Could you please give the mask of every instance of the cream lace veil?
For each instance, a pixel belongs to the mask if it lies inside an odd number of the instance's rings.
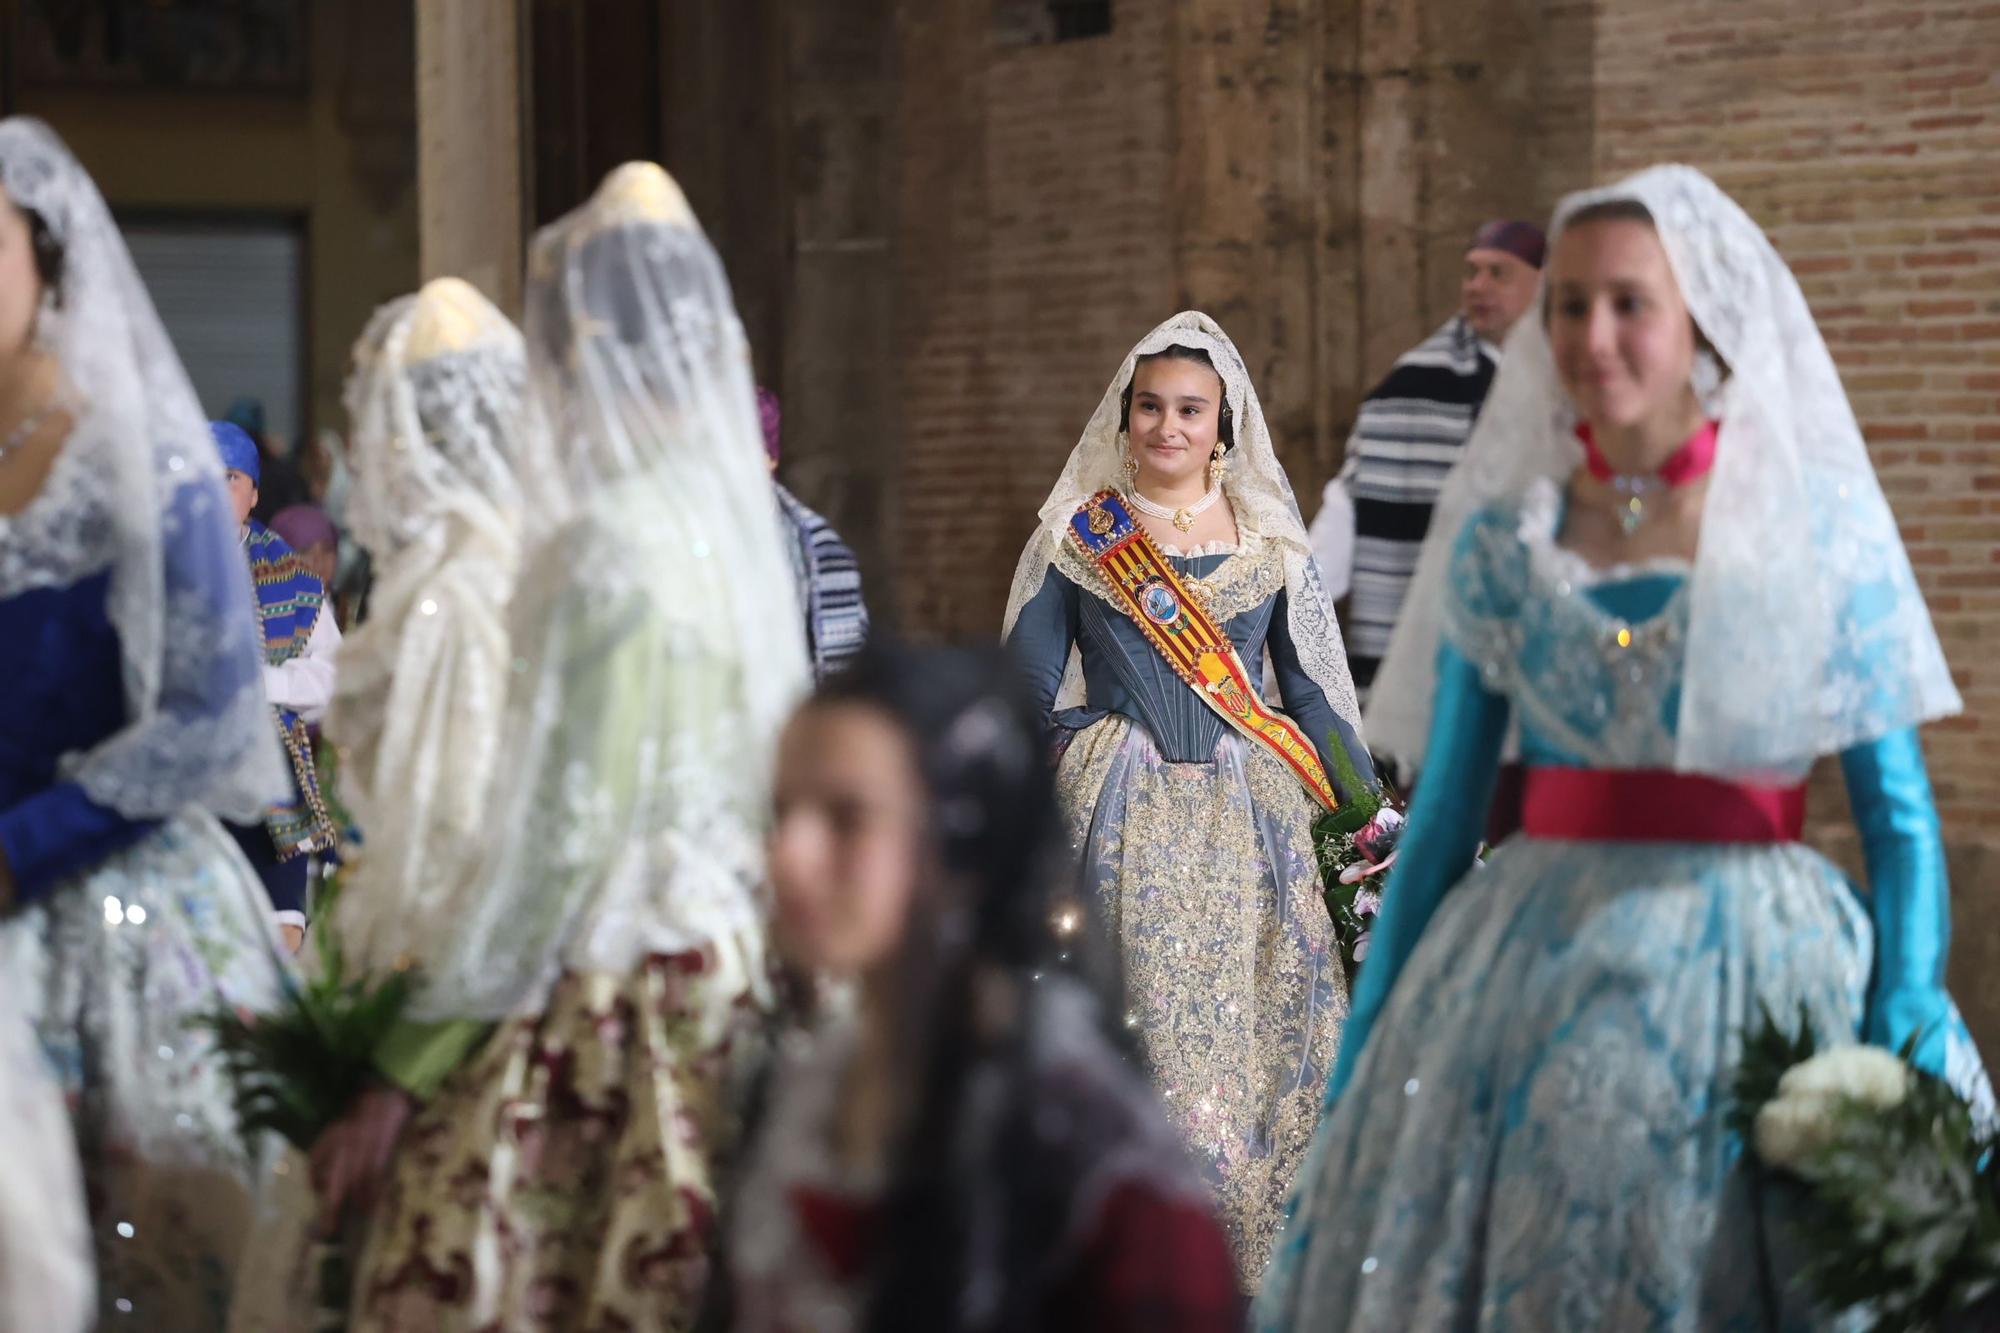
[[[1235,437],[1223,488],[1241,529],[1279,546],[1284,567],[1288,623],[1304,668],[1342,719],[1358,728],[1360,715],[1340,633],[1323,588],[1290,483],[1277,459],[1260,406],[1239,351],[1220,327],[1204,313],[1190,311],[1177,314],[1154,329],[1124,358],[1039,514],[1038,526],[1017,565],[1003,624],[1003,637],[1011,631],[1023,607],[1039,592],[1052,565],[1083,588],[1103,596],[1095,573],[1065,539],[1070,518],[1091,494],[1122,485],[1121,401],[1140,358],[1176,345],[1205,351],[1223,380],[1225,398],[1233,413]],[[1060,700],[1066,704],[1081,700],[1080,670],[1073,652]]]

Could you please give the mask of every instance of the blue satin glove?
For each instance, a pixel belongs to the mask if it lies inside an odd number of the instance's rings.
[[[1383,904],[1355,990],[1337,1061],[1327,1087],[1324,1106],[1329,1110],[1352,1075],[1369,1034],[1397,979],[1446,892],[1466,874],[1477,854],[1492,796],[1508,719],[1506,700],[1484,688],[1478,668],[1448,643],[1439,649],[1435,706],[1425,758],[1396,859],[1383,893]]]
[[[1869,901],[1877,949],[1863,1036],[1870,1043],[1897,1051],[1916,1037],[1915,1064],[1932,1073],[1943,1074],[1950,1004],[1943,980],[1949,943],[1949,889],[1941,831],[1917,732],[1912,727],[1846,751],[1840,756],[1853,816],[1861,834],[1870,887]]]

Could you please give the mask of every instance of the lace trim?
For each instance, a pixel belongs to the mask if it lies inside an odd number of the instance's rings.
[[[1685,650],[1689,580],[1683,580],[1656,613],[1637,621],[1622,617],[1598,604],[1587,587],[1545,572],[1531,541],[1546,524],[1529,513],[1526,497],[1519,506],[1498,505],[1474,517],[1466,539],[1455,548],[1442,626],[1444,636],[1478,667],[1487,689],[1509,697],[1523,726],[1558,748],[1591,763],[1612,766],[1673,765],[1676,720],[1663,715],[1662,706],[1680,680]]]
[[[1239,543],[1226,540],[1218,540],[1200,544],[1193,548],[1185,550],[1169,544],[1159,543],[1162,552],[1171,557],[1179,559],[1192,559],[1235,554],[1239,551]]]
[[[1262,605],[1286,587],[1286,569],[1281,546],[1241,526],[1238,542],[1223,563],[1206,576],[1182,580],[1206,611],[1220,624]],[[1065,539],[1057,548],[1054,566],[1074,583],[1124,615],[1123,608],[1093,562],[1076,550],[1073,543]]]
[[[1693,564],[1682,556],[1660,556],[1606,566],[1594,566],[1578,552],[1561,545],[1557,537],[1566,506],[1562,487],[1552,478],[1542,477],[1530,481],[1522,496],[1516,533],[1538,576],[1551,586],[1588,588],[1619,583],[1656,575],[1692,576]]]
[[[0,598],[12,597],[36,588],[68,586],[111,565],[116,555],[116,535],[103,494],[85,483],[90,473],[82,464],[82,449],[74,436],[60,449],[40,490],[18,512],[0,516]]]

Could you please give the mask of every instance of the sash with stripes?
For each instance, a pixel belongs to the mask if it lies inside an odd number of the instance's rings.
[[[1261,698],[1232,642],[1192,594],[1145,530],[1135,521],[1117,493],[1107,489],[1090,498],[1071,519],[1069,536],[1110,587],[1116,602],[1183,681],[1234,730],[1279,758],[1324,808],[1334,811],[1340,804],[1316,750],[1293,722],[1271,711]]]

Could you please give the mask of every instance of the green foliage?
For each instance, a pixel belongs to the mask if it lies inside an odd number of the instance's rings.
[[[1796,1033],[1786,1033],[1767,1008],[1760,1008],[1761,1022],[1757,1029],[1745,1034],[1742,1054],[1732,1089],[1733,1096],[1728,1119],[1729,1127],[1745,1145],[1754,1142],[1755,1117],[1765,1104],[1775,1099],[1782,1076],[1789,1068],[1805,1062],[1818,1052],[1805,1007],[1801,1003]]]
[[[1353,840],[1385,807],[1395,804],[1394,793],[1383,780],[1363,778],[1338,734],[1330,736],[1327,751],[1333,759],[1332,778],[1339,789],[1352,795],[1338,809],[1321,814],[1314,823],[1313,841],[1328,910],[1334,925],[1338,949],[1351,978],[1360,963],[1357,955],[1372,928],[1376,913],[1357,909],[1364,891],[1379,898],[1384,876],[1377,875],[1353,884],[1340,883],[1341,872],[1362,859]]]
[[[1975,1124],[1968,1106],[1942,1079],[1916,1069],[1910,1092],[1899,1105],[1885,1111],[1848,1101],[1833,1108],[1829,1141],[1788,1174],[1805,1197],[1792,1222],[1808,1258],[1803,1278],[1820,1303],[1832,1310],[1861,1310],[1874,1333],[1958,1333],[2000,1326],[2000,1136]],[[1758,1110],[1774,1097],[1783,1071],[1814,1053],[1803,1020],[1796,1035],[1783,1033],[1767,1012],[1759,1031],[1747,1037],[1732,1121],[1748,1137]]]
[[[405,1012],[419,979],[414,971],[397,971],[382,979],[348,975],[347,962],[331,925],[332,894],[323,894],[317,908],[324,924],[317,933],[320,965],[314,976],[293,986],[279,1010],[266,1014],[215,1011],[201,1021],[216,1035],[221,1058],[233,1084],[236,1106],[245,1130],[274,1132],[302,1150],[309,1149],[322,1131],[340,1116],[374,1076],[372,1059],[380,1043]]]

